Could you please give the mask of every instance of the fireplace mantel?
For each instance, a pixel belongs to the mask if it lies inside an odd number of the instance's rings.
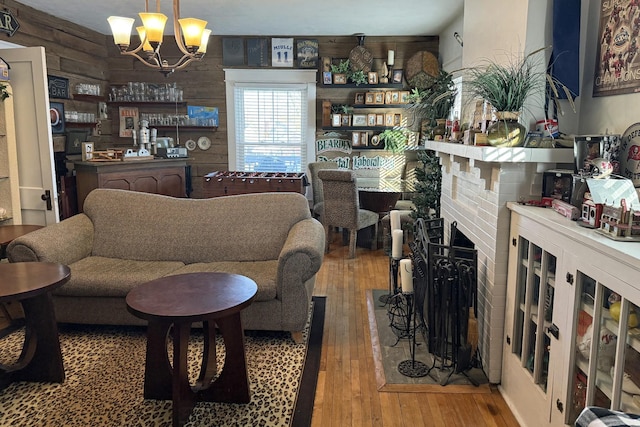
[[[456,143],[452,143],[433,141],[426,141],[425,148],[433,150],[439,153],[444,153],[463,158],[485,162],[498,163],[510,162],[513,163],[573,163],[574,155],[573,150],[569,148],[527,148],[521,147],[505,148],[486,146],[473,146]]]

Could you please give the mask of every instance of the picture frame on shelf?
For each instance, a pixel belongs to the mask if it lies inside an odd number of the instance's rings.
[[[410,92],[408,91],[399,91],[399,103],[404,104],[410,103],[409,102],[409,98]]]
[[[340,127],[342,122],[341,115],[342,114],[333,114],[332,113],[331,118],[332,127]]]
[[[87,139],[91,131],[87,129],[75,129],[73,130],[67,130],[66,132],[65,151],[66,155],[83,155],[83,143],[87,142]]]
[[[351,122],[352,116],[349,114],[342,114],[341,117],[341,126],[347,127],[351,126]]]
[[[356,127],[359,126],[366,126],[367,124],[367,116],[364,114],[354,114],[352,117],[352,126]]]
[[[394,115],[393,122],[393,126],[400,126],[402,123],[402,114],[400,113],[395,113]]]
[[[352,147],[358,147],[360,144],[360,133],[358,132],[352,132]]]
[[[380,104],[380,105],[384,104],[385,98],[385,93],[383,92],[375,92],[374,97],[374,104]]]
[[[327,71],[323,72],[323,84],[327,85],[331,85],[332,83],[332,74],[330,71]]]
[[[393,127],[394,126],[394,122],[395,114],[393,113],[386,113],[385,116],[385,126],[389,127]]]
[[[380,137],[377,133],[376,135],[372,135],[371,140],[370,138],[369,145],[370,145],[374,147],[378,147],[380,144]]]
[[[367,92],[365,95],[365,104],[374,104],[375,102],[374,92]]]
[[[378,113],[380,114],[376,114],[376,126],[384,126],[385,122],[385,115],[382,113]]]
[[[267,67],[269,64],[269,42],[267,38],[248,38],[246,41],[246,49],[247,65],[250,67]]]
[[[336,84],[346,84],[347,82],[347,78],[346,74],[333,74],[333,83]]]
[[[377,116],[375,113],[371,113],[367,115],[367,125],[370,126],[376,126],[376,122]]]
[[[378,79],[378,74],[379,73],[370,71],[369,73],[368,71],[368,84],[378,84],[379,80]]]
[[[368,133],[366,132],[360,132],[360,145],[361,147],[365,147],[368,146]]]
[[[354,103],[359,105],[365,103],[365,94],[363,93],[356,93]]]
[[[403,77],[403,70],[399,69],[398,70],[394,69],[392,75],[392,83],[402,83]]]
[[[385,104],[391,104],[392,102],[392,91],[386,91],[385,94]]]
[[[394,91],[392,92],[391,93],[391,104],[399,104],[400,102],[399,93],[398,91]]]

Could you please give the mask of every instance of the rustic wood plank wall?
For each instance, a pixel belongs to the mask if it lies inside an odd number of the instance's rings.
[[[197,149],[189,153],[192,169],[193,197],[202,197],[202,177],[211,171],[228,169],[228,159],[226,122],[227,118],[224,75],[222,60],[222,36],[212,36],[207,54],[203,60],[194,62],[185,68],[166,77],[140,63],[136,59],[120,55],[110,36],[103,35],[70,22],[56,18],[12,0],[0,0],[1,5],[12,12],[22,26],[12,38],[2,33],[0,39],[25,46],[44,46],[46,50],[48,73],[56,76],[68,78],[72,94],[77,83],[99,84],[103,95],[107,96],[111,85],[123,85],[129,82],[176,83],[184,92],[184,99],[188,104],[217,107],[219,111],[219,126],[217,130],[180,131],[179,139],[182,146],[189,139],[197,140],[201,136],[210,137],[213,146],[207,151]],[[395,68],[404,68],[404,63],[415,53],[423,49],[438,54],[438,36],[392,37],[365,37],[365,45],[375,57],[374,69],[380,68],[390,48],[395,51]],[[297,36],[285,35],[286,37],[318,39],[320,57],[347,58],[351,49],[358,44],[355,36]],[[104,129],[102,137],[96,139],[99,148],[110,146],[126,147],[132,145],[130,140],[118,137],[117,107],[110,108],[109,112],[112,123],[111,129]],[[349,91],[325,89],[319,86],[318,92],[317,118],[321,119],[321,103],[324,98],[336,103],[346,103],[350,95]],[[96,112],[96,105],[88,102],[55,99],[64,102],[66,110],[74,110],[82,112]],[[169,58],[177,56],[174,40],[169,36],[163,46],[163,50]],[[156,110],[154,106],[153,112],[175,113],[175,109],[169,108]],[[174,131],[159,131],[159,136],[176,136]],[[185,113],[185,108],[181,107],[177,113]]]

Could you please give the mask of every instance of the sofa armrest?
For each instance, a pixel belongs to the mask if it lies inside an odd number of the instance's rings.
[[[14,240],[7,246],[7,256],[10,262],[55,262],[68,265],[90,255],[92,251],[94,231],[92,221],[84,214],[78,214],[60,222],[29,233]]]
[[[312,218],[308,218],[295,224],[291,229],[279,256],[278,271],[278,288],[277,292],[279,296],[287,293],[293,289],[287,289],[288,287],[295,286],[303,287],[305,282],[312,278],[319,270],[323,262],[325,242],[325,232],[323,227],[320,222]]]

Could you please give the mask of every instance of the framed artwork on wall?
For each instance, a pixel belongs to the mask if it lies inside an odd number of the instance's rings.
[[[293,44],[294,38],[272,38],[272,67],[293,67],[293,61],[294,51]]]
[[[60,134],[64,133],[65,129],[65,121],[64,104],[56,102],[50,102],[50,107],[49,112],[51,129],[53,134]]]
[[[640,79],[635,77],[640,73],[640,58],[637,54],[637,48],[638,37],[636,26],[637,13],[628,13],[638,9],[631,6],[636,2],[631,0],[620,0],[616,1],[600,0],[600,18],[593,89],[593,97],[637,92],[640,85]]]

